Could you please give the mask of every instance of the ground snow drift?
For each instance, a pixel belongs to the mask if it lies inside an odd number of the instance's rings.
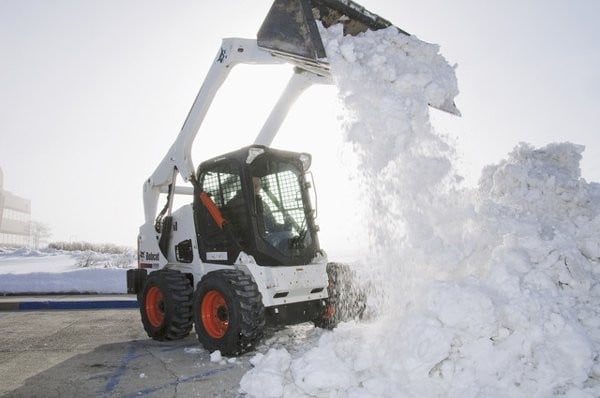
[[[584,147],[566,143],[552,144],[539,149],[520,143],[504,162],[484,168],[477,190],[459,188],[453,167],[453,148],[429,127],[428,104],[442,104],[457,94],[454,73],[434,47],[388,29],[353,37],[341,37],[340,31],[323,31],[331,67],[347,111],[346,138],[354,146],[362,171],[361,183],[368,195],[374,253],[365,253],[365,259],[358,269],[370,290],[370,318],[361,322],[343,324],[332,332],[324,332],[316,345],[293,353],[277,346],[252,358],[254,368],[241,379],[241,391],[256,397],[546,397],[551,396],[600,397],[600,283],[600,185],[581,179],[579,165]]]
[[[67,251],[50,249],[36,250],[22,248],[13,250],[5,249],[0,252],[0,294],[61,293],[126,293],[126,270],[137,266],[134,251],[118,254],[100,253],[92,251]]]

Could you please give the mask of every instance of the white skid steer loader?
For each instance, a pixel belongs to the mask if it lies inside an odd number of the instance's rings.
[[[253,348],[260,341],[266,324],[284,325],[310,321],[321,327],[334,327],[338,321],[360,315],[365,306],[365,296],[351,289],[349,268],[329,262],[319,246],[313,206],[312,182],[306,176],[312,160],[309,154],[276,150],[269,147],[292,104],[302,92],[313,84],[331,84],[327,59],[316,21],[326,26],[343,23],[345,35],[389,27],[390,23],[350,0],[275,0],[255,40],[234,38],[224,40],[175,142],[143,187],[145,223],[140,227],[138,241],[138,268],[127,272],[128,293],[137,294],[143,326],[150,337],[157,340],[174,340],[187,336],[194,324],[199,341],[210,351],[219,350],[225,355],[237,355]],[[195,170],[191,157],[192,143],[216,93],[233,67],[238,64],[276,64],[287,63],[295,66],[291,79],[252,145],[203,162]],[[191,195],[190,203],[176,210],[172,208],[175,195]],[[159,213],[157,207],[161,192],[166,195],[166,205]],[[192,186],[176,186],[177,173]],[[441,108],[454,114],[457,110],[452,103]]]

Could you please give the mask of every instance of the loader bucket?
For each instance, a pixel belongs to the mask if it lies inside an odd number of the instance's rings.
[[[344,34],[356,35],[369,29],[376,30],[388,27],[391,23],[350,0],[275,0],[257,35],[258,45],[265,49],[288,57],[295,58],[310,64],[327,67],[326,54],[316,23],[317,19],[326,27],[336,24],[344,24]],[[402,33],[409,34],[399,29],[397,29]]]
[[[368,30],[377,30],[393,26],[392,23],[369,11],[360,5],[350,0],[275,0],[257,35],[257,42],[258,46],[274,54],[284,58],[302,68],[317,74],[328,75],[329,67],[326,54],[316,21],[320,21],[326,28],[336,24],[342,24],[344,35],[355,35]],[[434,107],[460,117],[460,113],[453,101]],[[405,31],[394,26],[402,34],[411,35]]]

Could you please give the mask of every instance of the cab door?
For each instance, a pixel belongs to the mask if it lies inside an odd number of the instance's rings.
[[[205,262],[224,264],[233,264],[240,252],[248,243],[249,238],[240,231],[248,230],[248,214],[240,167],[234,161],[225,160],[214,164],[200,171],[197,190],[194,200],[194,209],[200,258]],[[204,193],[208,196],[224,220],[225,225],[219,225],[207,207],[199,197]]]

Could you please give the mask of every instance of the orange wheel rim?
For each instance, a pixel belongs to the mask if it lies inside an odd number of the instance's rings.
[[[336,313],[336,309],[334,305],[330,304],[327,304],[326,308],[322,316],[323,319],[328,320],[334,317]]]
[[[212,338],[222,338],[227,332],[229,325],[229,312],[227,304],[222,294],[215,290],[210,290],[204,296],[201,305],[201,317],[204,328],[209,336]]]
[[[165,310],[164,295],[158,287],[152,286],[148,291],[146,297],[145,308],[146,314],[150,323],[154,327],[159,327],[163,324],[165,316]]]

